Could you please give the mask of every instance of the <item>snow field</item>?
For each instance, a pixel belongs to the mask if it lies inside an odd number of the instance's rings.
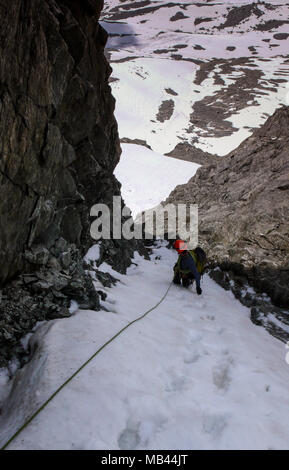
[[[239,304],[232,294],[225,291],[205,275],[202,296],[198,297],[193,288],[189,290],[173,285],[162,304],[141,321],[134,324],[108,346],[72,380],[16,439],[8,448],[15,449],[270,449],[288,449],[288,403],[289,367],[285,360],[286,351],[283,344],[270,335],[263,329],[252,324],[249,318],[249,310]],[[172,267],[176,259],[175,253],[161,246],[154,250],[154,261],[146,261],[137,255],[126,277],[114,272],[106,264],[101,268],[110,272],[121,280],[114,288],[106,289],[108,297],[103,306],[113,311],[79,311],[69,319],[53,321],[41,340],[41,328],[38,332],[39,350],[32,362],[25,367],[11,400],[15,403],[21,394],[21,408],[11,414],[1,440],[10,434],[24,409],[26,415],[37,402],[41,402],[107,340],[125,325],[156,304],[167,289],[172,277]],[[39,354],[43,362],[39,366]],[[27,386],[23,395],[23,383]]]
[[[167,197],[170,193],[177,185],[186,183],[196,172],[200,165],[193,163],[167,157],[152,151],[142,146],[134,144],[122,144],[122,156],[116,168],[114,173],[116,177],[122,184],[122,196],[126,204],[131,210],[133,219],[142,211],[156,206]]]
[[[118,122],[120,136],[145,140],[154,151],[165,154],[169,152],[180,142],[196,139],[194,145],[202,150],[222,156],[233,150],[252,133],[251,129],[261,126],[269,116],[281,105],[286,103],[287,90],[286,83],[278,83],[275,91],[269,90],[272,85],[268,80],[277,77],[282,68],[289,73],[288,65],[283,65],[283,58],[275,58],[268,62],[263,62],[256,58],[250,61],[259,67],[264,74],[261,81],[266,90],[255,90],[255,98],[257,105],[250,104],[237,113],[232,110],[232,114],[228,119],[238,130],[227,136],[215,138],[206,136],[202,137],[202,131],[195,124],[190,132],[190,116],[195,102],[200,101],[207,96],[212,96],[221,90],[227,88],[241,72],[234,73],[221,75],[226,85],[216,85],[214,77],[217,70],[210,72],[208,77],[199,86],[194,83],[197,69],[196,65],[189,62],[181,61],[176,62],[169,59],[143,58],[121,63],[113,63],[113,76],[119,80],[111,84],[113,94],[116,99],[116,109],[115,114]],[[174,107],[172,117],[160,123],[156,118],[160,105],[167,100],[172,100]],[[168,88],[178,94],[174,96],[167,93]]]

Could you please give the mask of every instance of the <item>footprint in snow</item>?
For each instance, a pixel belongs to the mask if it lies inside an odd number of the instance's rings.
[[[212,371],[212,376],[214,385],[216,386],[218,390],[225,392],[227,391],[230,385],[231,380],[230,373],[231,366],[233,362],[233,358],[229,358],[228,361],[219,364],[214,367]]]
[[[193,332],[190,332],[189,336],[189,340],[190,344],[194,344],[200,341],[201,341],[202,337],[203,336],[199,333],[195,332],[191,331]]]
[[[165,390],[165,391],[170,392],[178,392],[184,390],[186,379],[184,376],[178,376],[180,377],[175,377],[166,385]]]
[[[206,315],[204,316],[200,316],[200,319],[204,320],[208,320],[213,321],[215,320],[215,316],[213,315]]]
[[[131,450],[135,449],[140,442],[139,427],[139,423],[134,424],[136,425],[128,424],[127,426],[121,433],[118,439],[118,445],[120,450]]]
[[[194,298],[194,304],[197,308],[201,309],[205,309],[206,305],[206,301],[198,296],[196,295],[198,294],[194,293],[196,298],[195,300]]]
[[[137,410],[136,409],[128,420],[125,428],[120,434],[118,438],[118,445],[120,450],[133,450],[140,446],[146,446],[150,444],[150,441],[156,433],[164,429],[167,422],[167,414],[162,412],[158,412],[151,402],[149,408],[147,406],[143,406]]]
[[[220,437],[220,436],[227,425],[228,423],[227,416],[224,414],[206,414],[203,416],[202,423],[203,433],[210,434],[214,438]]]
[[[194,351],[194,352],[186,354],[184,358],[184,363],[187,364],[191,364],[195,363],[200,359],[201,355],[196,351]]]

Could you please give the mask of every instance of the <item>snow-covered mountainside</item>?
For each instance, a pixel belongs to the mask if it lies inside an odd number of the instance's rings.
[[[111,450],[156,449],[288,449],[289,366],[286,362],[288,353],[283,344],[250,321],[250,311],[205,275],[202,285],[205,294],[199,298],[193,289],[187,291],[181,287],[173,285],[162,303],[146,317],[131,326],[104,349],[65,387],[10,445],[7,449],[107,449]],[[112,271],[108,265],[101,266],[120,280],[114,288],[104,288],[100,281],[95,281],[95,287],[106,292],[107,297],[101,306],[109,311],[78,311],[70,319],[53,321],[40,326],[35,335],[30,338],[30,346],[35,352],[31,362],[17,372],[11,396],[0,416],[0,444],[4,444],[32,412],[39,406],[102,345],[127,324],[158,303],[168,288],[176,253],[161,246],[155,249],[151,261],[146,261],[136,254],[133,265],[129,268],[127,276]],[[94,258],[98,250],[91,250],[87,257]]]
[[[201,281],[202,293],[197,295],[194,285],[186,289],[171,282],[177,254],[161,240],[152,245],[150,260],[142,256],[147,250],[135,251],[135,244],[119,245],[121,260],[126,262],[134,250],[134,257],[127,273],[111,263],[117,252],[104,241],[90,248],[84,259],[83,274],[90,279],[91,290],[98,300],[97,306],[79,301],[79,270],[68,293],[73,300],[65,318],[39,322],[21,342],[24,352],[23,362],[11,361],[6,369],[0,369],[0,448],[18,431],[22,431],[8,444],[7,449],[103,449],[108,450],[175,449],[288,449],[289,369],[289,343],[283,344],[289,336],[288,312],[261,311],[260,302],[270,302],[262,290],[256,304],[255,292],[243,279],[243,273],[235,276],[232,290],[240,303],[229,289],[233,281],[216,265],[213,279],[206,273]],[[122,184],[122,195],[134,216],[164,200],[176,185],[189,182],[172,192],[173,202],[200,202],[200,215],[205,214],[207,235],[218,230],[216,219],[210,218],[213,209],[228,241],[228,259],[238,264],[235,256],[242,238],[244,251],[250,242],[247,259],[251,262],[253,276],[263,252],[274,258],[273,246],[278,235],[279,260],[283,271],[282,285],[276,282],[276,295],[287,279],[287,213],[286,198],[288,183],[287,109],[275,110],[286,102],[289,67],[289,4],[281,0],[254,3],[241,1],[193,1],[106,0],[102,16],[102,25],[109,33],[107,53],[113,70],[110,82],[116,101],[116,112],[123,152],[114,174]],[[61,276],[24,277],[37,295],[40,287],[63,299],[60,281],[68,283],[70,272],[65,266],[75,269],[74,254],[60,237],[59,253]],[[88,174],[93,186],[105,197],[105,173],[95,180],[95,172],[82,159],[78,170]],[[114,105],[105,96],[92,102],[90,91],[83,93],[89,105],[93,124],[97,105],[107,102],[111,113]],[[267,211],[270,206],[273,223],[263,231],[263,211],[258,219],[254,215],[255,205]],[[215,245],[204,246],[209,256],[222,252],[224,240],[216,240]],[[91,138],[101,159],[104,146],[101,132]],[[244,235],[249,212],[253,220],[254,240]],[[75,48],[75,32],[70,23],[63,31]],[[83,128],[87,128],[86,109],[77,104]],[[91,154],[83,139],[77,147],[92,162]],[[234,248],[226,227],[239,232]],[[27,424],[28,419],[52,396],[51,401]],[[56,60],[56,74],[62,77],[62,60]],[[75,219],[69,219],[67,233],[76,226]],[[100,28],[101,45],[105,43],[105,32]],[[81,60],[86,78],[87,60]],[[251,247],[259,245],[253,260]],[[238,155],[227,154],[239,146]],[[261,280],[268,284],[270,272]],[[79,99],[81,87],[72,96]],[[271,337],[261,324],[276,335]],[[103,90],[101,82],[92,88]],[[90,1],[85,3],[91,16]],[[275,117],[264,122],[275,111]],[[111,139],[107,151],[112,151]],[[114,143],[119,151],[118,138]],[[108,69],[101,77],[108,77]]]
[[[121,138],[138,139],[146,142],[153,150],[164,154],[172,151],[178,143],[186,142],[206,151],[222,156],[235,148],[258,127],[286,100],[286,86],[289,74],[289,36],[288,32],[289,14],[289,4],[285,1],[275,1],[254,3],[241,1],[210,2],[174,1],[132,1],[106,0],[102,16],[102,25],[109,33],[107,53],[113,70],[111,85],[116,101],[116,114]]]
[[[183,185],[177,187],[166,201],[172,203],[196,203],[199,208],[199,241],[209,254],[210,261],[218,259],[218,267],[223,264],[229,271],[233,266],[239,275],[249,267],[251,284],[270,296],[282,308],[288,304],[288,263],[288,172],[287,127],[288,113],[283,105],[289,104],[289,3],[284,1],[262,2],[227,1],[209,2],[171,2],[147,1],[133,2],[108,0],[102,15],[102,24],[109,31],[108,53],[113,71],[111,85],[116,101],[116,114],[123,145],[123,156],[114,173],[123,184],[122,192],[126,203],[133,208],[133,213],[157,204],[170,185],[184,177]],[[181,159],[204,165],[195,176],[197,167],[186,167],[188,173],[174,174],[168,179],[162,169],[168,164],[155,157],[155,152],[169,156],[171,170],[181,164]],[[147,167],[146,154],[154,164]],[[272,240],[263,242],[268,233]],[[148,173],[154,168],[153,179]],[[141,145],[149,147],[143,151]]]

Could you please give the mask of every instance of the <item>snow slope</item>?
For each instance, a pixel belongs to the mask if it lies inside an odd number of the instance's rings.
[[[163,303],[146,317],[133,325],[107,347],[75,377],[10,445],[10,449],[288,449],[289,397],[289,365],[285,362],[286,351],[284,345],[261,328],[251,324],[248,310],[205,275],[202,296],[173,285]],[[35,350],[33,360],[17,373],[11,397],[5,412],[11,413],[8,419],[4,413],[0,416],[1,444],[5,442],[29,414],[39,405],[106,341],[129,322],[157,303],[165,292],[171,280],[172,267],[176,259],[175,253],[161,246],[154,250],[154,261],[146,261],[137,255],[127,276],[113,273],[120,281],[114,288],[104,288],[96,281],[96,287],[106,291],[108,298],[102,305],[111,311],[77,311],[70,319],[58,320],[41,325],[30,341]],[[112,272],[110,266],[102,265],[102,269]]]
[[[186,183],[196,172],[200,165],[193,163],[166,157],[142,146],[133,144],[122,144],[122,155],[120,161],[115,170],[115,175],[122,184],[122,196],[126,204],[131,210],[133,219],[142,211],[156,206],[167,197],[167,196],[177,185]]]

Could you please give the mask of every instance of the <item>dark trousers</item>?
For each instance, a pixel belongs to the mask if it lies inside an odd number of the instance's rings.
[[[179,272],[175,272],[174,279],[173,277],[173,282],[176,284],[181,284],[182,282],[183,287],[187,287],[186,288],[194,282],[194,277],[192,273],[186,274],[180,274]]]

